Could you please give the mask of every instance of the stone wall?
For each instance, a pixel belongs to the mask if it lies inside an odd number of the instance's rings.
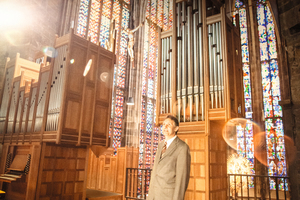
[[[285,126],[288,129],[292,130],[288,136],[292,138],[296,146],[297,150],[294,162],[289,164],[289,175],[291,178],[291,190],[293,199],[300,199],[300,1],[290,0],[277,0],[278,5],[279,17],[281,33],[282,40],[285,40],[286,45],[285,49],[287,53],[288,61],[287,63],[290,76],[291,104],[286,108],[284,108]]]

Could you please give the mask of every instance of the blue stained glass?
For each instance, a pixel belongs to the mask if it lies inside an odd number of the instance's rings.
[[[271,82],[270,78],[269,65],[267,62],[265,62],[261,64],[262,83],[263,89],[263,96],[265,97],[269,97],[271,94],[271,87],[270,82]]]
[[[126,30],[128,28],[129,14],[130,14],[128,9],[127,6],[124,5],[122,15],[122,20],[121,25],[124,30]]]
[[[245,8],[244,8],[243,8],[239,10],[240,24],[240,28],[246,28],[247,26],[246,10]]]
[[[278,70],[279,72],[278,67],[277,60],[272,60],[270,63],[271,78],[272,84],[272,95],[274,96],[278,96],[279,100],[281,100],[280,87],[279,77]]]
[[[269,60],[268,48],[268,44],[266,42],[264,43],[260,43],[260,55],[261,61],[264,61]]]
[[[257,8],[257,18],[258,26],[264,26],[265,28],[265,12],[264,12],[265,10],[264,5],[259,4]]]
[[[236,0],[235,5],[236,8],[239,8],[243,6],[243,2],[239,1],[241,0]]]
[[[279,136],[284,136],[283,123],[281,119],[279,118],[278,119],[277,118],[275,122],[276,126],[277,134]]]
[[[242,62],[249,62],[249,55],[248,46],[244,45],[243,47],[242,45]]]
[[[239,21],[241,37],[242,63],[243,61],[243,78],[244,94],[245,112],[245,116],[248,120],[252,118],[252,112],[251,89],[251,82],[250,73],[249,56],[248,43],[247,22],[247,18],[246,7],[243,3],[237,0],[235,2],[236,11],[235,9],[234,13],[239,13]],[[247,158],[249,162],[251,169],[252,174],[255,174],[254,163],[254,151],[252,123],[247,123],[245,128],[237,126],[237,153],[242,156]],[[249,183],[249,188],[254,188],[254,183],[252,179]]]
[[[267,97],[263,99],[264,107],[265,118],[268,118],[273,117],[273,112],[272,101],[272,97],[270,96],[271,97]]]
[[[267,32],[265,27],[263,26],[258,26],[259,38],[260,42],[262,43],[266,43],[267,41]]]
[[[247,29],[248,28],[242,28],[240,29],[241,31],[241,45],[248,45]]]
[[[154,81],[152,79],[148,79],[148,97],[153,98],[154,96],[153,95]]]
[[[272,15],[270,11],[269,7],[266,7],[267,24],[267,29],[268,39],[269,49],[270,59],[275,59],[277,58],[277,54],[276,41],[274,25]]]
[[[279,97],[273,97],[273,104],[274,116],[277,117],[282,117],[282,108],[279,104],[278,101],[279,103]]]

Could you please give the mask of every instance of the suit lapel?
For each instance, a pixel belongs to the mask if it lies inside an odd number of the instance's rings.
[[[164,154],[164,156],[158,161],[160,162],[162,160],[174,151],[176,150],[177,144],[179,139],[180,138],[176,137],[169,147],[167,149]],[[160,150],[160,152],[159,157],[161,153],[161,148]]]

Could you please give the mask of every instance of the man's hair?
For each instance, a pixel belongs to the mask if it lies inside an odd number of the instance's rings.
[[[168,119],[168,118],[171,119],[173,122],[174,120],[175,125],[178,126],[179,126],[179,122],[177,118],[172,115],[169,115],[165,118]]]

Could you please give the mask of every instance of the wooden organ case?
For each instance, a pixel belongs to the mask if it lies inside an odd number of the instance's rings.
[[[225,9],[218,0],[191,0],[181,1],[173,0],[173,30],[160,32],[160,40],[158,74],[158,88],[156,109],[157,113],[156,124],[161,124],[168,113],[176,115],[180,122],[178,136],[189,145],[191,153],[191,167],[190,180],[185,199],[192,200],[216,199],[221,200],[227,198],[227,159],[227,146],[222,137],[222,128],[229,119],[244,116],[244,95],[242,76],[241,48],[239,27],[233,25],[231,20],[225,15]]]
[[[0,181],[6,193],[6,199],[85,199],[85,195],[88,151],[88,145],[95,145],[108,146],[108,139],[109,121],[111,109],[111,97],[115,58],[115,54],[101,47],[74,34],[70,33],[55,40],[54,48],[49,48],[47,55],[52,57],[50,64],[45,58],[37,60],[44,60],[41,65],[28,61],[23,61],[18,54],[16,60],[7,61],[3,90],[1,98],[0,121],[0,136],[3,146],[0,169]],[[7,181],[10,171],[8,171],[16,158],[22,169],[24,159],[17,159],[25,156],[31,159],[26,160],[27,167],[16,180]]]

